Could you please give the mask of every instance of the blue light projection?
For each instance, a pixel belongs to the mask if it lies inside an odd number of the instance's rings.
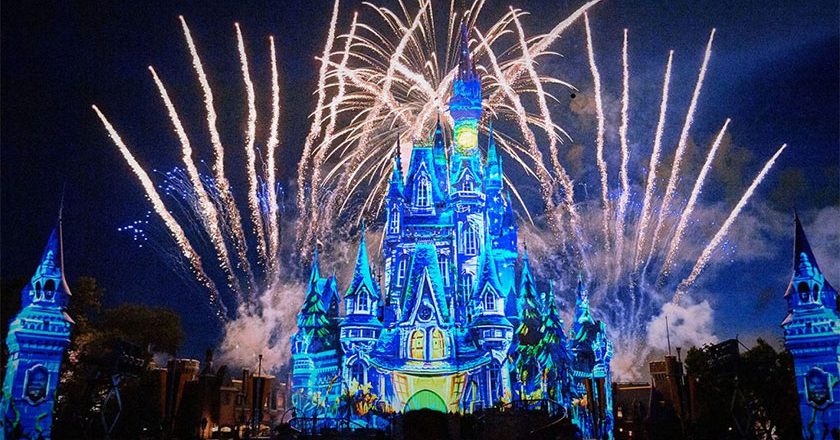
[[[4,438],[50,438],[55,394],[62,358],[69,343],[72,320],[64,311],[71,295],[63,276],[60,229],[54,229],[50,237],[40,262],[30,282],[22,291],[22,309],[11,323],[6,340],[9,356],[3,386],[3,394],[0,409],[3,419]]]
[[[800,401],[799,407],[803,430],[803,439],[837,438],[840,433],[840,408],[837,401],[840,397],[840,312],[838,308],[838,293],[825,278],[817,263],[797,214],[795,218],[795,236],[793,276],[785,295],[788,305],[788,315],[781,325],[784,329],[785,346],[793,354],[796,380]]]
[[[525,248],[518,285],[516,267],[519,258],[516,220],[508,191],[503,184],[501,159],[490,136],[484,160],[461,130],[472,130],[481,114],[481,87],[464,44],[449,109],[455,124],[455,148],[448,153],[439,121],[430,142],[414,144],[406,177],[396,156],[386,201],[383,247],[384,281],[373,276],[362,226],[353,279],[341,299],[335,277],[322,278],[316,251],[302,309],[298,316],[298,333],[292,337],[292,401],[300,417],[354,418],[358,426],[384,426],[390,413],[420,409],[465,413],[518,401],[534,406],[550,402],[555,412],[565,411],[587,437],[612,438],[612,405],[609,367],[613,352],[603,322],[593,319],[583,282],[578,285],[575,321],[567,338],[553,292],[539,294]],[[339,303],[343,298],[344,314],[340,313]]]

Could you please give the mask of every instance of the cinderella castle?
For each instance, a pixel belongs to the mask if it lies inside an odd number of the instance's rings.
[[[540,294],[530,268],[526,247],[520,263],[516,221],[508,191],[503,182],[502,159],[489,135],[484,156],[478,146],[478,122],[482,114],[481,82],[472,64],[465,27],[462,31],[458,70],[448,108],[454,123],[454,142],[446,142],[439,121],[428,143],[414,143],[406,177],[396,156],[386,199],[383,251],[384,281],[372,273],[362,225],[353,277],[341,298],[336,277],[323,278],[320,274],[316,249],[303,306],[298,316],[298,333],[292,337],[292,399],[300,417],[355,417],[370,424],[375,415],[421,409],[464,413],[521,402],[543,402],[571,416],[586,437],[608,438],[612,431],[610,368],[612,349],[603,323],[592,317],[584,284],[578,283],[574,322],[567,337],[558,311],[553,290]]]

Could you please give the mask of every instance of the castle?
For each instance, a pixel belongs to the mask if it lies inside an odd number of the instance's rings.
[[[785,346],[793,355],[796,381],[800,399],[799,406],[803,430],[803,438],[808,440],[834,438],[840,435],[840,407],[837,402],[840,374],[840,311],[838,307],[838,294],[825,277],[819,267],[797,214],[795,218],[795,240],[792,279],[784,295],[788,305],[788,313],[783,323]]]
[[[587,437],[607,438],[612,432],[610,369],[612,350],[603,323],[592,317],[583,283],[578,281],[575,321],[568,339],[552,292],[539,294],[525,248],[517,275],[519,255],[517,228],[510,196],[503,181],[502,160],[490,134],[484,156],[479,148],[478,123],[482,114],[481,83],[471,60],[466,30],[462,28],[459,62],[448,110],[454,122],[454,144],[447,145],[439,120],[428,143],[414,143],[406,177],[397,154],[385,201],[386,219],[383,232],[383,283],[372,272],[362,225],[353,278],[341,299],[336,277],[321,277],[316,250],[302,308],[298,316],[298,333],[292,337],[292,398],[299,416],[324,417],[364,416],[369,424],[377,414],[430,408],[442,412],[471,412],[513,402],[551,402],[558,411],[567,411]]]
[[[2,417],[2,438],[51,438],[51,432],[56,389],[59,381],[61,362],[70,340],[71,327],[75,323],[65,311],[71,295],[63,274],[63,262],[60,223],[50,236],[34,275],[21,293],[22,308],[10,325],[6,341],[9,353],[0,402],[0,413]]]

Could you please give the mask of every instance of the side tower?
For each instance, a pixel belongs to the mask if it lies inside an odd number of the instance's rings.
[[[339,372],[339,348],[337,333],[338,318],[337,313],[335,276],[327,279],[321,277],[318,265],[318,252],[316,246],[304,303],[297,317],[298,333],[291,337],[293,366],[292,379],[294,393],[292,397],[293,405],[304,416],[324,416],[325,402],[334,402],[340,393]]]
[[[70,334],[73,321],[64,311],[71,295],[63,275],[61,224],[53,230],[36,271],[30,282],[22,291],[22,309],[11,323],[6,341],[9,357],[3,384],[3,394],[0,406],[4,419],[5,438],[50,438],[55,394],[63,355],[70,341]]]
[[[782,324],[786,348],[793,354],[797,387],[800,398],[800,412],[803,428],[803,438],[808,439],[836,438],[840,433],[840,402],[835,401],[840,397],[838,382],[840,375],[840,316],[837,305],[837,292],[825,278],[818,265],[797,214],[795,218],[795,236],[793,277],[785,295],[788,305],[788,315]]]
[[[371,368],[369,354],[383,327],[379,318],[381,299],[381,295],[378,283],[374,279],[371,272],[365,238],[365,226],[363,222],[353,278],[344,298],[346,315],[340,326],[340,340],[344,354],[342,365],[345,381],[348,386],[357,388],[369,384],[373,385],[374,389],[373,393],[379,395],[384,386],[380,382],[375,369]]]

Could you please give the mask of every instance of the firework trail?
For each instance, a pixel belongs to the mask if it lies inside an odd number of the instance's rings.
[[[600,175],[601,185],[601,195],[603,207],[603,221],[604,246],[607,253],[610,250],[609,229],[610,206],[608,196],[608,179],[607,164],[604,157],[605,120],[601,92],[601,86],[600,75],[596,64],[588,15],[585,13],[584,18],[586,33],[586,43],[589,65],[593,80],[597,120],[596,149],[596,159]]]
[[[140,181],[156,213],[160,216],[182,253],[189,263],[195,278],[208,290],[210,303],[217,308],[216,316],[221,319],[226,315],[227,309],[220,299],[218,290],[214,282],[207,275],[203,268],[200,255],[195,251],[181,226],[169,212],[148,175],[134,157],[112,125],[96,105],[92,105],[93,109],[122,155]]]
[[[660,275],[660,280],[657,284],[661,286],[665,279],[670,273],[674,265],[674,259],[685,231],[687,225],[703,187],[707,175],[711,168],[712,164],[727,128],[731,119],[727,119],[717,136],[708,154],[692,190],[687,204],[680,217],[679,222],[675,231],[667,254],[662,267],[662,271]]]
[[[616,255],[618,268],[620,273],[624,260],[624,254],[623,256],[626,211],[630,195],[628,171],[629,152],[628,143],[629,108],[629,80],[628,45],[628,30],[624,28],[624,34],[622,50],[622,90],[621,123],[619,129],[619,133],[621,152],[620,176],[621,188],[621,193],[618,204],[616,230],[617,250]]]
[[[213,169],[216,189],[218,189],[220,201],[226,215],[230,217],[230,225],[225,229],[233,234],[233,241],[238,257],[238,267],[244,271],[250,282],[249,287],[254,284],[254,276],[247,255],[247,243],[242,227],[242,222],[232,193],[230,189],[230,184],[224,172],[224,161],[225,153],[217,127],[217,115],[215,109],[213,93],[208,80],[189,29],[183,16],[179,16],[183,31],[193,62],[193,66],[200,83],[204,97],[207,124],[214,153]]]
[[[306,204],[305,189],[305,178],[309,161],[309,157],[311,153],[312,145],[320,133],[321,127],[321,122],[324,109],[323,105],[326,98],[326,87],[325,83],[328,70],[329,61],[335,36],[339,6],[339,0],[335,0],[331,17],[327,40],[324,47],[319,72],[317,93],[318,97],[315,108],[314,117],[309,133],[305,140],[301,159],[298,166],[298,192],[297,196],[299,216],[304,217],[308,212]],[[301,240],[300,232],[298,230],[298,239]]]
[[[533,132],[528,125],[528,120],[526,117],[526,112],[520,98],[506,81],[494,53],[481,33],[477,31],[480,40],[486,51],[496,76],[498,78],[501,87],[513,105],[516,114],[520,116],[517,120],[521,133],[525,138],[531,154],[534,157],[537,164],[536,171],[543,198],[547,204],[547,211],[551,211],[551,197],[553,190],[551,182],[552,180],[543,162],[542,154],[537,145],[536,139]]]
[[[549,153],[554,172],[558,179],[563,190],[564,198],[563,207],[568,211],[570,224],[574,235],[578,236],[580,229],[580,218],[574,205],[574,187],[572,181],[567,172],[560,162],[557,144],[559,137],[556,132],[555,128],[547,102],[547,97],[533,63],[533,59],[530,54],[521,23],[512,7],[511,11],[517,30],[524,63],[530,79],[535,88],[540,111],[543,121],[543,125],[549,140]],[[574,91],[576,88],[571,87]]]
[[[275,153],[279,144],[278,134],[280,119],[280,93],[279,78],[276,55],[275,40],[271,35],[269,38],[270,46],[271,79],[272,87],[272,115],[267,145],[266,174],[266,187],[267,191],[269,220],[266,225],[269,231],[269,257],[267,261],[270,277],[277,274],[277,260],[279,256],[279,239],[278,209],[276,189],[276,172]]]
[[[310,202],[313,207],[318,206],[321,168],[329,151],[328,147],[333,141],[335,134],[335,130],[338,120],[338,114],[339,106],[345,98],[346,84],[346,78],[344,73],[350,54],[350,50],[355,35],[358,17],[356,12],[353,18],[350,31],[345,40],[345,44],[340,63],[337,68],[338,81],[337,94],[332,99],[329,106],[328,124],[325,130],[323,140],[317,149],[313,159],[310,195],[311,194]],[[312,212],[317,218],[317,209],[313,209]]]
[[[248,110],[248,114],[246,134],[246,143],[245,147],[249,187],[248,196],[248,204],[257,242],[257,248],[260,259],[264,262],[268,261],[264,229],[264,224],[259,199],[259,185],[256,168],[256,157],[254,145],[255,141],[257,116],[254,87],[250,75],[247,55],[241,30],[239,24],[235,22],[236,35],[242,74],[246,90]]]
[[[673,303],[678,303],[688,288],[692,286],[696,280],[708,263],[713,253],[723,240],[732,224],[737,218],[743,208],[752,196],[756,188],[763,180],[777,159],[786,148],[788,144],[783,144],[765,165],[757,176],[750,185],[710,242],[709,242],[696,262],[690,274],[679,285],[673,298]]]
[[[656,176],[656,170],[659,164],[659,160],[661,151],[661,143],[665,125],[672,64],[674,51],[672,49],[669,53],[663,84],[661,101],[659,114],[652,151],[650,158],[648,172],[642,206],[642,210],[636,233],[636,248],[634,256],[633,272],[639,269],[641,253],[645,242],[646,234],[651,215],[651,202],[655,188]]]
[[[223,235],[219,223],[216,207],[210,199],[202,181],[192,157],[192,147],[175,108],[162,82],[153,67],[149,66],[148,68],[159,91],[182,147],[182,156],[188,176],[196,193],[197,203],[200,213],[200,217],[215,249],[222,269],[228,278],[228,286],[235,291],[238,296],[242,296],[238,280],[233,270]]]
[[[686,116],[685,122],[682,129],[672,165],[671,171],[657,220],[657,224],[652,237],[646,265],[649,263],[660,236],[665,218],[669,211],[679,177],[681,163],[686,146],[688,142],[688,136],[693,120],[697,104],[710,57],[715,33],[715,28],[710,33],[703,60],[695,87]]]

